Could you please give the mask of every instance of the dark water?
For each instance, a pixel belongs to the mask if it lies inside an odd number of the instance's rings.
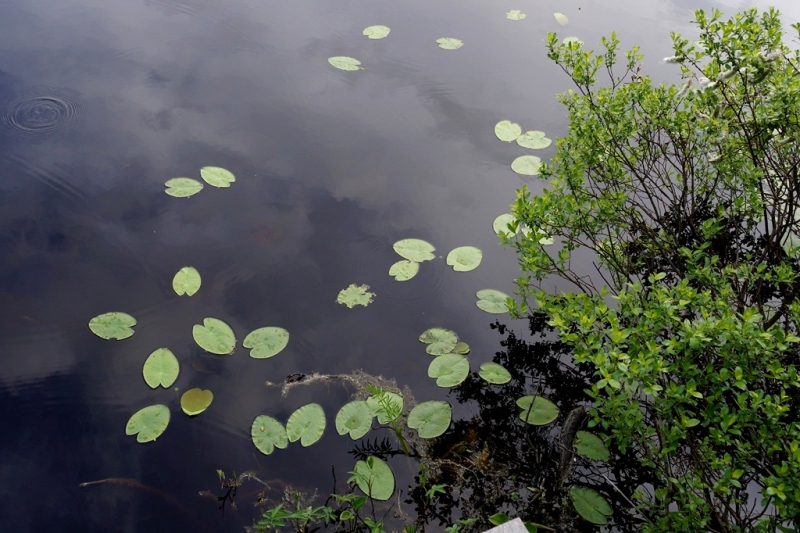
[[[541,41],[548,30],[596,44],[600,36],[618,29],[625,45],[642,44],[654,71],[665,78],[675,73],[657,60],[669,53],[669,30],[687,31],[694,4],[683,1],[545,2],[410,1],[273,2],[260,0],[5,0],[0,3],[0,406],[0,480],[6,491],[0,502],[0,531],[237,531],[252,521],[254,493],[242,492],[239,511],[222,514],[197,492],[218,487],[215,470],[257,471],[260,476],[324,494],[332,488],[331,464],[342,482],[352,465],[349,438],[336,436],[331,420],[350,392],[339,385],[299,387],[286,398],[264,384],[297,372],[341,373],[357,369],[395,379],[413,390],[417,400],[449,399],[426,375],[429,359],[416,337],[431,326],[452,328],[472,346],[472,366],[491,360],[498,342],[487,326],[494,318],[476,308],[474,292],[487,287],[512,292],[517,269],[513,252],[497,246],[490,222],[506,210],[524,181],[508,168],[511,161],[526,150],[497,141],[492,126],[504,118],[557,137],[567,125],[554,95],[568,87],[566,78],[545,58]],[[225,358],[203,354],[191,339],[191,327],[209,315],[227,321],[241,339],[257,326],[282,326],[291,332],[289,348],[271,360],[254,360],[242,349]],[[330,424],[322,440],[307,450],[295,445],[267,457],[250,443],[249,427],[256,414],[268,414],[282,420],[309,400],[323,404]],[[483,264],[472,273],[453,273],[441,259],[424,264],[416,279],[400,284],[386,274],[397,258],[391,243],[408,236],[429,240],[443,256],[455,246],[472,245],[484,249]],[[177,176],[195,177],[207,165],[226,167],[238,177],[231,189],[207,188],[188,200],[165,195],[163,182]],[[152,403],[167,403],[173,414],[168,430],[154,443],[140,444],[123,432],[131,413]],[[183,365],[174,390],[150,390],[142,380],[141,367],[149,352],[169,346]],[[116,309],[137,317],[136,335],[122,342],[100,340],[86,328],[89,318]],[[180,413],[179,392],[196,386],[214,391],[214,404],[193,420]],[[367,283],[377,295],[372,306],[350,310],[335,303],[337,292],[352,283]],[[185,264],[199,269],[204,285],[192,299],[173,294],[171,278]],[[326,61],[335,54],[357,57],[366,70],[339,72]],[[391,26],[390,36],[370,42],[360,32],[373,23]],[[391,466],[406,484],[417,471],[413,462],[398,458]],[[458,51],[439,50],[434,40],[449,35],[467,43]],[[518,23],[504,18],[509,9],[522,9],[529,17]],[[132,480],[78,488],[82,482],[109,478]],[[562,29],[551,15],[563,11],[571,22]],[[728,12],[747,5],[719,5]]]

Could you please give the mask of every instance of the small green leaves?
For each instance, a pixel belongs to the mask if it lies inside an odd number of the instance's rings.
[[[229,171],[223,168],[210,166],[206,166],[200,170],[201,178],[210,185],[220,188],[229,188],[231,183],[235,182],[235,176]]]
[[[428,354],[440,356],[452,352],[458,342],[458,337],[453,331],[442,328],[430,328],[421,334],[419,338],[420,341],[427,344],[426,351]]]
[[[603,525],[607,523],[607,517],[612,515],[612,510],[606,499],[600,494],[594,490],[588,488],[573,486],[570,491],[570,495],[577,513],[586,520],[594,524]]]
[[[194,179],[183,177],[176,178],[172,178],[165,183],[166,188],[165,193],[171,196],[180,198],[193,196],[195,194],[201,191],[204,187],[202,183]]]
[[[454,38],[443,37],[445,38],[440,38],[436,40],[440,48],[448,50],[455,50],[463,46],[464,42],[458,39]]]
[[[149,387],[156,389],[159,385],[168,388],[172,386],[178,377],[179,371],[179,362],[173,353],[168,348],[159,348],[151,353],[146,360],[143,367],[143,376],[145,381]]]
[[[500,512],[492,515],[488,518],[489,522],[496,526],[503,524],[509,521],[510,519],[506,513]]]
[[[250,357],[258,359],[263,359],[272,357],[281,352],[287,346],[289,339],[289,332],[283,328],[277,327],[263,327],[253,331],[246,336],[243,342],[244,348],[251,348]]]
[[[195,342],[206,351],[214,354],[223,355],[231,354],[235,350],[236,340],[233,330],[224,322],[215,318],[204,318],[204,325],[194,325],[192,331]]]
[[[368,397],[366,401],[374,416],[377,416],[379,424],[389,424],[399,418],[402,413],[403,407],[403,399],[401,395],[390,391],[381,390],[379,394]]]
[[[209,390],[205,390],[198,388],[192,388],[183,393],[180,402],[183,412],[189,416],[195,416],[203,412],[209,407],[213,400],[213,393]]]
[[[108,340],[114,339],[119,340],[125,339],[133,335],[134,331],[132,328],[137,322],[135,318],[123,312],[109,312],[96,316],[89,321],[89,329],[99,337]]]
[[[419,437],[428,439],[437,437],[445,432],[450,424],[452,416],[452,410],[449,404],[443,401],[427,401],[416,405],[409,413],[407,423],[410,428],[418,430]]]
[[[199,289],[201,285],[201,278],[199,273],[194,267],[187,266],[180,269],[173,278],[172,286],[178,296],[185,294],[188,296],[194,295]]]
[[[546,425],[553,422],[558,416],[559,412],[558,408],[555,404],[541,396],[526,395],[520,398],[516,401],[517,405],[521,408],[520,418],[527,423],[534,425]]]
[[[361,491],[368,496],[376,500],[385,501],[389,499],[394,491],[395,481],[393,473],[387,463],[377,457],[371,456],[365,461],[358,461],[355,466],[353,473],[353,477]]]
[[[520,136],[522,132],[520,125],[507,120],[504,120],[497,123],[494,130],[498,139],[505,142],[512,142]]]
[[[529,131],[517,137],[516,141],[519,146],[532,149],[542,149],[548,147],[552,142],[552,140],[546,137],[544,132],[540,131]]]
[[[351,57],[343,56],[334,56],[336,57],[331,57],[327,60],[331,65],[338,69],[346,71],[355,71],[362,70],[361,63],[357,60]]]
[[[337,303],[346,305],[348,308],[352,308],[356,305],[368,306],[373,300],[375,294],[371,292],[368,292],[369,286],[367,285],[359,285],[352,284],[346,288],[340,291],[337,298]]]
[[[593,434],[585,431],[577,431],[574,442],[576,450],[579,454],[591,459],[602,461],[608,461],[610,457],[609,452],[604,443],[600,438]]]
[[[398,281],[405,281],[414,277],[419,272],[419,263],[414,261],[405,260],[401,260],[392,265],[389,270],[389,275],[394,277]]]
[[[452,266],[455,272],[465,272],[473,270],[478,267],[482,259],[482,251],[476,247],[470,246],[464,246],[453,249],[448,255],[446,259],[447,265]]]
[[[353,440],[358,440],[368,433],[371,428],[374,413],[366,401],[360,400],[356,400],[345,404],[338,412],[335,419],[335,425],[338,433],[341,435],[348,433]]]
[[[557,12],[555,14],[554,12],[554,17],[558,23],[562,26],[566,26],[569,22],[567,17],[561,13]]]
[[[259,451],[266,455],[271,454],[275,448],[284,449],[288,446],[288,439],[286,430],[282,424],[277,420],[267,415],[259,415],[255,419],[251,427],[251,437],[254,444]]]
[[[434,259],[435,257],[434,253],[435,249],[431,244],[423,240],[410,238],[412,239],[404,239],[397,242],[393,245],[393,249],[402,257],[410,261],[417,262],[421,262]]]
[[[126,435],[132,435],[137,434],[137,442],[144,443],[153,441],[164,432],[170,420],[170,413],[168,407],[160,404],[148,406],[138,411],[132,415],[126,425]]]
[[[515,9],[510,11],[506,13],[508,19],[518,21],[524,20],[527,16],[527,15],[520,11]]]
[[[513,161],[511,167],[513,171],[521,175],[534,176],[538,175],[542,164],[540,157],[529,155],[525,155],[517,158]]]
[[[373,40],[385,38],[390,32],[390,28],[386,26],[382,25],[374,25],[364,29],[362,34]]]
[[[453,387],[463,382],[469,373],[469,361],[465,356],[453,353],[448,353],[434,358],[431,362],[428,369],[428,376],[436,379],[437,386],[442,387]]]
[[[492,289],[484,289],[475,293],[479,300],[475,303],[478,307],[486,312],[496,314],[500,314],[508,312],[508,307],[507,300],[509,296],[503,292]]]
[[[492,362],[487,362],[480,365],[479,375],[486,381],[493,384],[505,384],[511,380],[511,374],[502,366]]]
[[[316,403],[311,403],[301,407],[292,413],[287,421],[286,428],[288,439],[291,443],[300,440],[302,446],[305,447],[312,445],[320,439],[326,426],[326,420],[324,412],[321,406]]]

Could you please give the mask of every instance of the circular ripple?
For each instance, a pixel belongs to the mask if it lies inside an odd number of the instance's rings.
[[[62,131],[76,122],[83,111],[77,97],[68,90],[52,88],[36,88],[17,98],[7,103],[0,117],[0,124],[6,130],[28,136],[49,136]]]

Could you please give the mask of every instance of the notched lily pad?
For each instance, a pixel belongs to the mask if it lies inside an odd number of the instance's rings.
[[[470,351],[469,345],[465,342],[459,341],[451,351],[451,352],[463,355],[467,355]]]
[[[429,345],[425,348],[427,353],[433,355],[443,355],[452,352],[458,342],[458,338],[454,331],[443,328],[431,328],[420,334],[419,341]]]
[[[493,231],[499,236],[505,234],[512,237],[518,234],[521,226],[518,223],[514,231],[511,230],[509,226],[517,220],[515,216],[509,213],[508,213],[497,216],[493,222]]]
[[[376,416],[380,424],[389,424],[398,418],[391,418],[377,396],[374,395],[367,398],[366,402],[375,417]],[[404,402],[402,396],[396,393],[389,391],[383,391],[381,394],[385,400],[385,403],[389,404],[389,409],[398,413],[402,414]]]
[[[209,407],[213,400],[213,393],[209,390],[205,390],[198,388],[192,388],[183,393],[180,402],[183,412],[189,416],[195,416],[203,412]]]
[[[436,379],[437,386],[447,388],[456,386],[464,381],[468,375],[470,368],[468,359],[463,355],[452,353],[448,353],[434,358],[431,362],[428,369],[428,376]]]
[[[188,297],[194,295],[199,289],[201,285],[201,278],[199,273],[194,267],[186,266],[179,270],[174,277],[172,283],[174,291],[180,296],[186,294]]]
[[[464,246],[453,249],[447,256],[446,261],[447,265],[452,266],[455,272],[465,272],[473,270],[480,265],[482,258],[482,252],[479,248],[471,246]]]
[[[405,260],[401,260],[392,265],[389,270],[389,275],[394,277],[398,281],[405,281],[413,278],[419,272],[419,263],[414,261]]]
[[[459,48],[464,45],[463,41],[455,38],[444,37],[436,40],[440,48],[448,50],[454,50]]]
[[[507,303],[508,295],[500,291],[492,289],[484,289],[475,293],[479,300],[475,303],[478,307],[486,312],[496,314],[500,314],[508,312],[509,308]]]
[[[505,142],[512,142],[520,136],[522,132],[520,125],[507,120],[504,120],[497,123],[494,130],[498,139]]]
[[[283,425],[278,420],[266,415],[261,415],[256,417],[251,427],[251,437],[256,448],[264,454],[269,455],[273,452],[275,448],[284,449],[288,446],[288,439],[286,430]]]
[[[575,509],[581,517],[594,524],[603,525],[607,523],[607,517],[612,515],[612,510],[606,499],[596,491],[588,488],[573,486],[570,490],[570,495]]]
[[[367,36],[370,39],[376,40],[385,38],[390,32],[390,28],[386,26],[382,25],[374,25],[368,27],[363,30],[363,35]]]
[[[346,71],[355,71],[362,70],[361,63],[357,60],[351,57],[343,56],[334,56],[336,57],[331,57],[327,60],[331,65],[338,69]]]
[[[479,376],[486,381],[493,384],[503,384],[508,383],[511,379],[511,374],[501,365],[491,362],[489,362],[480,364]]]
[[[302,446],[305,447],[312,445],[320,439],[326,427],[326,418],[322,407],[316,403],[311,403],[301,407],[291,414],[287,421],[286,428],[289,442],[293,442],[300,440]]]
[[[577,431],[574,442],[576,450],[579,454],[591,459],[601,461],[607,461],[611,458],[609,452],[602,439],[591,433],[584,431]]]
[[[201,178],[210,185],[220,188],[229,188],[231,183],[235,182],[235,176],[228,170],[220,167],[206,166],[201,169]]]
[[[170,413],[167,406],[160,404],[148,406],[138,411],[132,415],[126,425],[126,435],[132,435],[137,434],[137,442],[144,443],[153,441],[164,432],[170,421]]]
[[[393,473],[391,469],[385,461],[373,456],[369,456],[366,461],[358,461],[355,466],[354,470],[356,483],[361,491],[368,496],[376,500],[385,501],[389,499],[394,491],[395,481]]]
[[[452,416],[452,411],[451,407],[447,402],[441,401],[427,401],[416,405],[409,413],[407,423],[410,428],[418,430],[419,437],[428,439],[437,437],[445,432],[448,428],[450,424]]]
[[[258,359],[263,359],[272,357],[278,354],[288,345],[289,337],[289,333],[286,329],[279,327],[263,327],[253,331],[246,336],[243,342],[244,348],[251,348],[250,357]]]
[[[358,440],[368,433],[371,428],[374,415],[373,409],[369,406],[367,402],[362,400],[355,400],[344,405],[337,414],[335,421],[337,431],[340,435],[349,434],[353,440]]]
[[[542,149],[548,147],[552,143],[551,139],[547,138],[545,133],[541,131],[527,131],[516,139],[518,145],[526,148],[535,149]]]
[[[166,388],[171,387],[177,379],[179,372],[179,362],[173,353],[168,348],[159,348],[151,353],[146,360],[143,367],[143,377],[148,386],[155,389],[159,386]]]
[[[397,242],[393,245],[393,249],[402,257],[413,262],[421,262],[434,259],[435,257],[434,253],[435,249],[431,244],[423,240],[410,238],[412,239],[404,239]]]
[[[88,324],[91,331],[99,337],[108,340],[123,340],[133,335],[134,331],[132,328],[137,322],[135,318],[130,315],[123,312],[109,312],[97,316],[91,319]]]
[[[173,178],[165,182],[166,189],[165,191],[168,195],[181,198],[185,197],[189,197],[201,191],[204,187],[202,183],[194,179],[183,177],[176,178]]]
[[[519,174],[529,176],[538,176],[542,165],[540,157],[529,155],[525,155],[517,158],[513,161],[511,167],[513,171]]]
[[[352,284],[346,288],[340,291],[337,298],[337,303],[346,305],[348,308],[352,308],[356,305],[368,306],[373,300],[375,294],[371,292],[368,292],[369,286],[367,285],[359,285]]]
[[[520,418],[524,421],[533,425],[546,425],[551,423],[558,417],[559,411],[558,407],[552,402],[541,396],[526,395],[520,398],[516,402],[521,409]]]
[[[197,324],[193,326],[193,337],[196,343],[207,352],[220,355],[226,355],[230,354],[235,350],[236,344],[236,339],[233,330],[224,322],[215,318],[208,317],[204,319],[203,325]]]

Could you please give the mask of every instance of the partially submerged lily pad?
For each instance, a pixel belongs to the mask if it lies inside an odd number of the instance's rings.
[[[555,14],[554,12],[554,17],[560,25],[565,26],[569,23],[568,19],[564,14],[557,12]]]
[[[337,303],[346,305],[348,308],[352,308],[356,305],[368,306],[373,300],[375,294],[371,292],[368,292],[369,286],[367,285],[359,285],[352,284],[346,288],[340,291],[337,298]]]
[[[486,312],[496,314],[500,314],[508,312],[509,308],[507,303],[508,295],[500,291],[492,289],[484,289],[475,293],[479,300],[475,303],[478,307]]]
[[[266,455],[271,454],[275,448],[284,449],[288,446],[288,439],[286,430],[283,425],[278,420],[266,415],[259,415],[255,419],[251,427],[251,437],[254,444],[259,451]]]
[[[431,362],[428,369],[428,376],[436,379],[437,386],[446,388],[453,387],[461,383],[465,380],[469,373],[470,368],[468,359],[463,355],[452,353],[448,353],[434,358]]]
[[[521,409],[520,418],[524,421],[533,425],[546,425],[551,423],[558,417],[559,411],[558,407],[552,402],[541,396],[526,395],[520,398],[516,402]]]
[[[480,265],[482,258],[482,252],[479,248],[471,246],[464,246],[453,249],[447,256],[446,261],[447,265],[452,266],[455,272],[465,272],[473,270]]]
[[[529,155],[525,155],[517,158],[513,161],[511,167],[513,171],[519,174],[530,176],[535,176],[539,174],[542,163],[540,157]]]
[[[327,60],[331,65],[338,69],[346,71],[355,71],[362,70],[361,63],[357,60],[351,57],[343,56],[334,56],[336,57],[331,57]]]
[[[279,327],[263,327],[253,331],[246,336],[243,342],[244,348],[251,348],[250,357],[258,359],[263,359],[272,357],[281,352],[287,346],[289,339],[289,333],[286,329]]]
[[[552,143],[551,139],[547,138],[545,133],[541,131],[527,131],[516,139],[518,145],[526,148],[535,149],[542,149],[547,147]]]
[[[449,427],[452,417],[452,411],[451,407],[447,402],[441,401],[427,401],[416,405],[409,413],[407,423],[410,428],[418,430],[419,437],[428,439],[437,437],[445,432]]]
[[[608,461],[610,457],[609,452],[602,439],[591,433],[584,431],[577,431],[574,442],[576,450],[579,454],[591,459],[602,461]]]
[[[229,188],[231,183],[235,182],[235,177],[233,173],[224,168],[211,166],[206,166],[201,169],[201,178],[210,185],[220,188]]]
[[[607,523],[607,517],[612,515],[613,511],[605,498],[595,490],[582,487],[573,486],[570,490],[570,495],[575,509],[581,517],[594,524],[603,525]]]
[[[203,412],[209,407],[213,400],[213,393],[209,390],[205,390],[198,388],[192,388],[183,393],[180,402],[183,412],[189,416],[195,416]]]
[[[419,341],[429,345],[425,348],[427,353],[433,355],[443,355],[452,352],[458,342],[458,337],[453,331],[443,328],[431,328],[420,334]]]
[[[376,500],[385,501],[389,499],[394,491],[395,481],[393,473],[391,469],[386,462],[374,456],[369,456],[366,461],[358,461],[354,468],[355,479],[358,486],[364,494]]]
[[[410,238],[412,239],[404,239],[397,242],[393,245],[393,249],[402,257],[410,261],[419,262],[435,259],[434,253],[435,249],[431,244],[423,240]]]
[[[480,368],[479,375],[486,381],[493,384],[505,384],[511,380],[511,374],[502,366],[496,363],[491,362],[481,363]]]
[[[505,142],[511,142],[517,139],[521,135],[522,131],[519,125],[508,120],[504,120],[497,123],[494,130],[498,139]]]
[[[375,25],[367,27],[363,30],[363,34],[369,38],[375,40],[385,38],[390,32],[390,28],[386,26],[382,25]]]
[[[362,400],[356,400],[348,403],[343,406],[336,415],[335,422],[337,431],[341,436],[348,433],[353,440],[358,440],[368,433],[371,428],[374,415],[373,409],[369,406],[367,402]]]
[[[143,377],[148,386],[155,389],[159,386],[166,388],[171,387],[177,379],[179,372],[179,362],[173,353],[168,348],[159,348],[152,352],[145,361],[143,368]]]
[[[451,351],[453,353],[461,354],[462,355],[466,355],[470,352],[470,348],[468,344],[466,342],[460,341],[459,341]]]
[[[183,295],[192,296],[198,291],[201,285],[201,278],[199,272],[194,267],[186,266],[179,270],[174,277],[172,282],[173,288],[178,295]]]
[[[176,178],[173,178],[165,182],[166,189],[165,191],[168,195],[179,198],[192,196],[202,190],[204,186],[201,182],[187,177],[180,177]]]
[[[291,443],[300,440],[302,446],[306,447],[312,445],[320,439],[326,426],[326,418],[322,407],[316,403],[311,403],[301,407],[292,413],[287,421],[286,427],[288,439]]]
[[[193,337],[196,343],[202,348],[208,352],[220,355],[226,355],[230,354],[235,350],[236,340],[233,330],[224,322],[218,319],[209,317],[204,319],[203,325],[197,324],[193,326]]]
[[[167,406],[160,404],[148,406],[138,411],[132,415],[126,425],[126,435],[132,435],[137,434],[137,442],[143,443],[153,441],[164,432],[170,421],[170,413]]]
[[[401,260],[392,265],[389,270],[389,275],[394,277],[398,281],[405,281],[414,277],[419,272],[419,263],[414,261],[405,260]]]
[[[444,37],[436,40],[440,48],[448,50],[454,50],[459,48],[463,46],[463,41],[455,38]]]
[[[506,13],[508,19],[517,21],[524,20],[527,16],[526,14],[519,10],[514,9]]]
[[[109,312],[97,316],[91,319],[88,324],[91,331],[99,337],[108,340],[123,340],[133,335],[134,331],[132,328],[137,322],[135,318],[130,315],[123,312]]]

